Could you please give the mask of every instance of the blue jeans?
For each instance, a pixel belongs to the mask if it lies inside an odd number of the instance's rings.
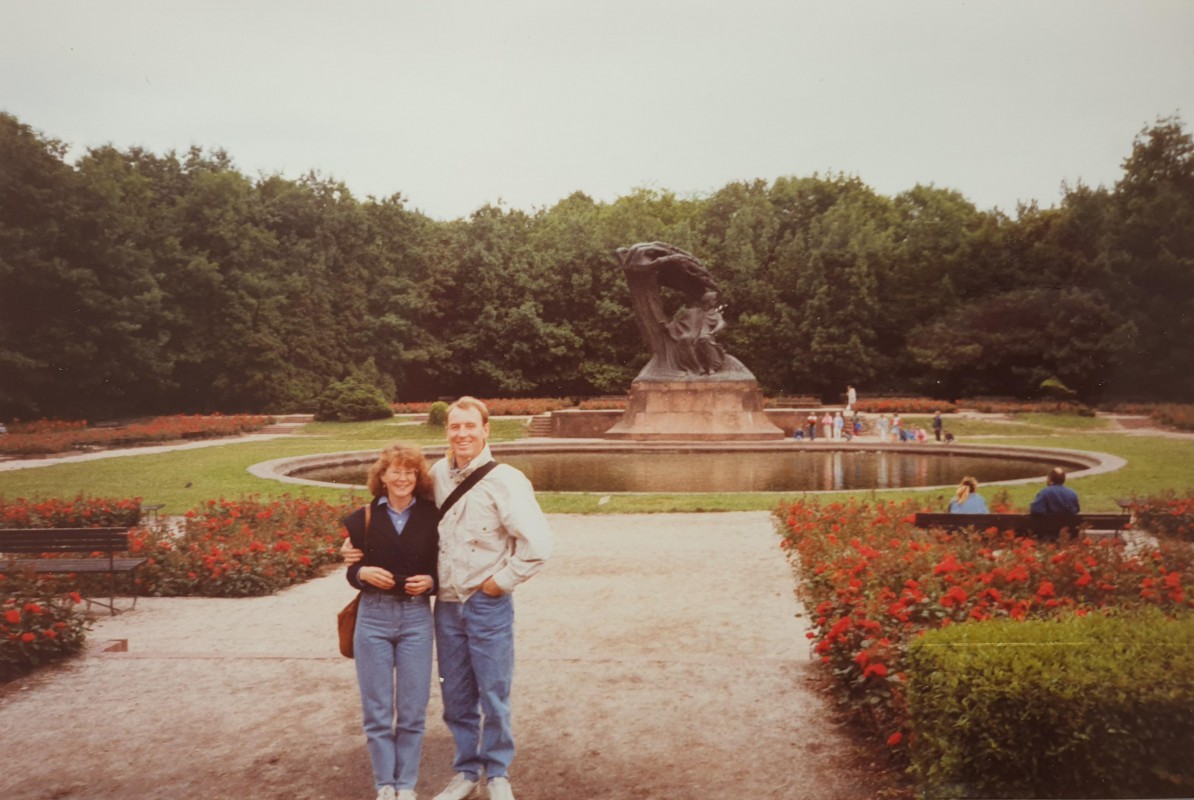
[[[514,754],[510,701],[514,664],[513,622],[514,610],[512,595],[490,597],[479,591],[463,603],[437,600],[435,608],[436,645],[444,708],[444,719],[453,736],[456,747],[454,769],[477,781],[483,769],[489,779],[507,776]]]
[[[425,715],[430,693],[433,641],[433,627],[429,601],[426,595],[401,603],[392,595],[366,592],[361,599],[354,638],[355,660],[362,704],[364,729],[376,787],[392,786],[396,789],[414,789],[417,780],[425,727]]]

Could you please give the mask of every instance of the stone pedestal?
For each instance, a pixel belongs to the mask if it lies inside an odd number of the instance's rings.
[[[625,440],[740,441],[776,440],[784,438],[784,432],[768,419],[764,409],[762,394],[755,380],[679,380],[675,381],[634,381],[622,419],[604,434],[604,438]]]

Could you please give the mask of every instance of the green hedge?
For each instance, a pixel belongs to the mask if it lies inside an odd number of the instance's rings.
[[[908,699],[912,733],[912,771],[925,798],[983,798],[1174,797],[1194,794],[1194,614],[1172,620],[1153,610],[1128,615],[1071,617],[1055,622],[985,622],[953,626],[926,634],[909,648]]]

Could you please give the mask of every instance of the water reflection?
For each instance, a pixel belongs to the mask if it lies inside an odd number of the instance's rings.
[[[880,489],[957,484],[964,475],[976,475],[982,483],[1045,475],[1053,464],[1041,461],[1001,459],[960,454],[798,450],[794,451],[688,453],[684,452],[498,454],[498,459],[524,471],[539,491],[595,492],[699,492],[798,491]],[[303,478],[359,485],[364,483],[366,466],[303,471]]]

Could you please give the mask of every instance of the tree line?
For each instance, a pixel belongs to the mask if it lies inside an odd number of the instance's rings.
[[[868,392],[910,391],[945,398],[981,395],[1035,397],[1043,380],[1055,378],[1085,399],[1194,400],[1194,143],[1177,116],[1159,120],[1136,135],[1114,187],[1064,186],[1058,207],[981,210],[957,191],[920,185],[893,197],[881,196],[856,176],[833,174],[731,183],[704,197],[680,197],[668,191],[638,190],[605,204],[578,192],[550,207],[529,212],[487,204],[467,218],[440,222],[410,209],[402,196],[358,199],[341,183],[313,172],[299,179],[244,175],[224,150],[156,153],[103,145],[68,163],[66,145],[0,112],[0,418],[43,416],[96,418],[170,412],[281,412],[309,410],[327,385],[350,376],[378,386],[392,399],[423,400],[466,393],[484,396],[582,396],[623,394],[646,359],[614,248],[642,241],[666,241],[696,254],[720,283],[728,326],[719,340],[757,375],[766,393],[837,396],[848,382]]]

